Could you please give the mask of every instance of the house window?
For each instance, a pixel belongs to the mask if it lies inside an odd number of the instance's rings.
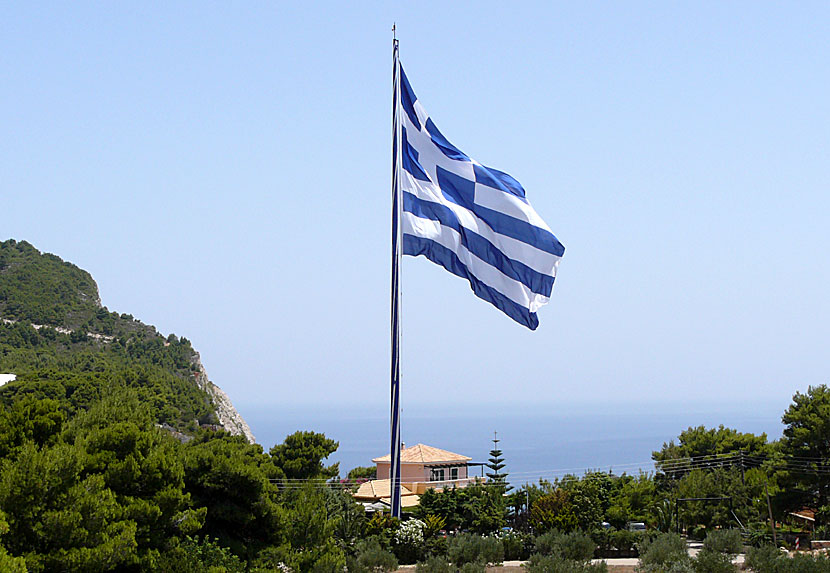
[[[443,468],[439,469],[432,468],[430,475],[430,481],[444,481],[445,477],[445,473]]]
[[[457,480],[458,478],[458,467],[454,467],[450,469],[450,479],[453,480]]]

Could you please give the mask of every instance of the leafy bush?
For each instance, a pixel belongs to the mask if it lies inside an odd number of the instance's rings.
[[[16,557],[9,555],[4,547],[0,546],[0,571],[7,573],[26,573],[27,569],[25,559],[21,557]],[[1,510],[0,513],[0,537],[9,531],[9,527],[4,514]]]
[[[459,569],[459,573],[486,573],[486,562],[479,560],[480,561],[471,562],[463,564]]]
[[[820,554],[816,555],[801,553],[797,553],[791,558],[782,556],[777,559],[775,565],[774,573],[823,573],[830,572],[830,558],[825,554]]]
[[[446,519],[443,517],[431,514],[427,514],[422,518],[424,536],[427,538],[431,537],[435,535],[446,526]]]
[[[513,531],[503,533],[498,536],[502,543],[503,547],[505,560],[524,560],[528,558],[534,545],[534,539],[532,535]]]
[[[775,562],[781,554],[779,549],[772,545],[767,545],[760,547],[751,547],[747,550],[745,562],[747,568],[758,573],[774,572]]]
[[[613,548],[625,551],[629,551],[637,549],[645,539],[650,539],[651,537],[644,532],[634,532],[625,529],[610,531],[610,542]]]
[[[4,549],[0,548],[0,571],[7,573],[27,573],[27,568],[25,559],[21,557],[15,557],[8,554]]]
[[[454,573],[454,569],[444,557],[436,556],[434,555],[429,557],[424,562],[418,562],[416,568],[416,573]]]
[[[391,514],[378,511],[374,513],[367,523],[366,528],[367,535],[371,536],[389,532],[396,530],[400,522],[399,518],[392,517]]]
[[[350,573],[361,573],[393,571],[397,569],[398,563],[394,554],[383,549],[379,540],[375,537],[371,537],[360,541],[356,545],[356,555],[352,558],[348,559],[347,568]]]
[[[402,563],[409,564],[414,563],[423,556],[424,546],[424,523],[417,519],[411,519],[401,523],[394,535],[394,550],[397,557]]]
[[[358,466],[349,471],[347,475],[348,479],[353,481],[366,480],[371,480],[376,479],[377,470],[376,466]]]
[[[735,568],[731,561],[731,558],[729,554],[715,551],[710,549],[705,548],[701,550],[693,561],[693,565],[695,573],[735,573]]]
[[[692,561],[688,556],[685,558],[675,562],[668,566],[656,566],[638,567],[636,571],[644,573],[698,573],[694,568]]]
[[[758,526],[750,526],[747,537],[747,544],[754,547],[765,547],[773,544],[773,538],[770,530],[762,525]]]
[[[452,530],[460,529],[484,535],[499,531],[506,523],[506,510],[505,501],[500,488],[495,488],[479,484],[472,484],[462,488],[446,488],[439,491],[430,488],[421,495],[419,506],[415,512],[418,517],[423,519],[429,515],[439,516],[445,520],[445,528]]]
[[[645,537],[649,537],[653,534],[645,532],[635,532],[623,529],[619,530],[597,528],[592,530],[590,534],[591,538],[597,547],[595,553],[598,556],[610,556],[609,554],[615,550],[626,553],[632,553],[636,552],[637,546]]]
[[[425,540],[423,548],[423,556],[438,556],[446,560],[448,551],[448,538],[435,536]]]
[[[723,554],[736,555],[741,552],[743,548],[743,544],[740,531],[733,529],[727,530],[713,530],[707,535],[704,544],[704,549]]]
[[[308,571],[311,573],[342,573],[344,570],[344,562],[341,554],[333,551],[326,551],[317,557],[310,566],[304,569],[298,569],[302,571]],[[287,567],[282,571],[287,570],[294,571],[294,569],[290,569]]]
[[[646,571],[661,571],[675,563],[688,560],[688,556],[686,543],[679,535],[671,533],[665,533],[658,536],[651,540],[647,538],[642,541],[639,548],[641,570]]]
[[[465,564],[480,562],[496,564],[503,562],[503,547],[501,541],[494,537],[490,536],[485,537],[464,533],[454,536],[449,542],[448,547],[448,556],[450,561],[459,567]]]
[[[216,540],[212,540],[207,536],[201,539],[197,536],[193,538],[188,537],[177,546],[162,555],[155,570],[160,572],[175,571],[179,573],[201,573],[206,571],[226,573],[243,573],[246,569],[244,563],[227,548],[219,545]]]
[[[423,543],[424,539],[424,523],[417,519],[409,519],[409,520],[402,522],[396,531],[394,536],[396,544],[403,545],[419,545]]]
[[[596,547],[596,552],[601,554],[610,550],[611,546],[611,542],[610,542],[612,530],[603,528],[595,528],[590,531],[590,536]]]
[[[814,555],[807,553],[797,553],[791,558],[771,545],[757,548],[751,547],[747,552],[745,564],[747,569],[756,573],[823,573],[830,572],[830,557],[824,554]]]
[[[706,538],[707,532],[707,528],[702,525],[696,525],[689,528],[688,532],[688,536],[692,539],[697,540],[702,540]]]
[[[537,537],[534,545],[536,554],[543,556],[547,556],[554,555],[558,548],[558,540],[562,534],[558,531],[552,531],[538,536]]]
[[[564,559],[558,556],[533,554],[525,565],[526,570],[530,573],[605,573],[608,571],[606,563],[602,562],[593,564],[580,562]]]
[[[538,553],[544,556],[552,556],[560,558],[584,563],[589,561],[593,556],[596,545],[587,534],[580,532],[563,533],[557,532],[550,532],[537,537],[535,546]]]
[[[530,511],[530,522],[536,531],[548,532],[553,530],[570,531],[577,529],[579,522],[569,492],[560,488],[541,496],[533,502]]]

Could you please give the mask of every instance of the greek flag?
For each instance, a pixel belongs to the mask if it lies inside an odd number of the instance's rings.
[[[415,256],[422,255],[456,275],[468,280],[475,295],[500,309],[511,318],[533,330],[538,326],[536,311],[549,300],[559,262],[564,252],[564,247],[527,201],[523,187],[508,174],[482,165],[464,154],[443,136],[416,97],[401,67],[397,115],[400,133],[400,161],[399,178],[402,206],[401,222],[403,254]]]

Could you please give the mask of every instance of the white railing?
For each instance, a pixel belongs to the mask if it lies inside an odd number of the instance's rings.
[[[461,488],[465,487],[471,484],[485,481],[479,477],[468,477],[457,479],[413,482],[407,482],[411,490],[416,493],[422,493],[427,489],[440,489],[456,487]]]

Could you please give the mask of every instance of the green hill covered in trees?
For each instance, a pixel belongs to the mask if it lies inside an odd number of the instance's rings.
[[[102,317],[98,317],[101,308],[97,285],[89,274],[71,263],[65,262],[55,255],[42,253],[25,241],[8,240],[0,244],[0,317],[26,322],[75,329],[82,326],[93,327],[98,319],[98,327],[108,313],[104,310]]]
[[[15,373],[16,379],[0,387],[0,571],[273,571],[282,563],[298,572],[326,565],[342,569],[346,555],[333,539],[337,511],[361,515],[348,494],[322,487],[318,483],[337,474],[337,466],[325,467],[322,462],[339,444],[319,433],[297,432],[267,453],[241,435],[225,432],[197,353],[186,338],[160,335],[155,328],[101,306],[96,285],[90,274],[25,242],[10,240],[0,243],[0,373]]]
[[[194,382],[198,372],[198,357],[187,338],[162,337],[154,327],[146,325],[128,315],[111,312],[101,304],[96,283],[88,273],[54,255],[42,254],[29,243],[10,240],[0,243],[0,372],[16,374],[18,380],[0,389],[0,402],[8,406],[26,396],[56,400],[67,415],[72,416],[87,409],[107,391],[129,388],[135,392],[142,403],[147,405],[154,420],[185,432],[193,432],[202,424],[218,424],[209,394]]]

